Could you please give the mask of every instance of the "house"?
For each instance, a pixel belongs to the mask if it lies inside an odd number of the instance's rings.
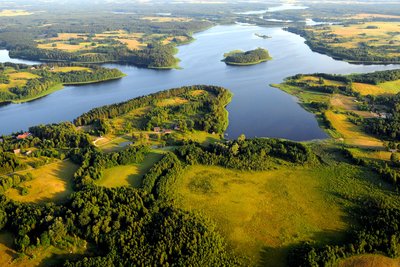
[[[30,136],[31,136],[31,133],[27,132],[24,133],[19,135],[17,135],[16,139],[21,140],[21,139],[25,139]]]
[[[35,67],[31,67],[30,70],[36,70],[36,68]]]
[[[179,131],[180,129],[181,128],[177,125],[175,125],[174,128],[174,130]]]
[[[163,129],[163,133],[166,134],[171,134],[172,132],[172,130],[170,129]]]
[[[156,133],[160,133],[161,132],[161,128],[159,127],[154,127],[153,131]]]
[[[13,151],[15,155],[19,155],[21,152],[21,150],[20,149],[17,149],[13,150]]]
[[[28,156],[33,153],[32,152],[30,149],[29,151],[25,152],[25,155]]]

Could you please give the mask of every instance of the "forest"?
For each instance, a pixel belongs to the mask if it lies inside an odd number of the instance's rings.
[[[270,60],[271,58],[267,50],[262,48],[258,48],[256,49],[244,52],[240,51],[233,51],[225,54],[223,60],[226,64],[231,65],[251,65],[256,64]]]
[[[50,64],[30,66],[22,64],[2,63],[0,66],[0,84],[5,86],[7,90],[0,91],[0,102],[10,102],[15,101],[19,102],[29,100],[51,92],[53,88],[59,87],[63,85],[68,85],[92,83],[122,78],[125,75],[117,69],[109,69],[94,65],[89,66],[87,65],[61,64]]]
[[[136,17],[116,15],[106,15],[80,14],[75,17],[70,14],[66,16],[62,11],[57,17],[47,16],[45,22],[39,18],[29,18],[19,21],[18,26],[8,22],[0,32],[0,47],[10,50],[10,57],[15,57],[32,60],[50,62],[98,63],[118,62],[124,64],[129,64],[146,68],[175,68],[178,62],[174,55],[176,51],[175,46],[181,43],[178,41],[165,44],[160,37],[151,37],[152,35],[165,37],[186,36],[190,39],[192,33],[205,29],[211,26],[210,22],[202,20],[196,20],[160,22],[147,20]],[[90,37],[92,42],[96,41],[95,35],[107,32],[117,32],[123,30],[129,34],[144,33],[142,42],[145,47],[141,48],[130,49],[126,43],[108,38],[101,46],[89,47],[74,51],[67,51],[60,49],[47,49],[39,48],[37,40],[56,38],[61,33],[72,33],[83,34]],[[37,23],[47,25],[43,27],[32,27],[32,24],[36,25]]]

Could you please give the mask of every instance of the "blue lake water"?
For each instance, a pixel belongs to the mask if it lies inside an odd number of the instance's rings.
[[[320,129],[314,116],[300,107],[295,98],[277,89],[270,87],[269,84],[282,82],[285,77],[300,73],[322,72],[344,74],[398,68],[400,65],[357,65],[335,60],[327,56],[312,52],[301,37],[278,28],[263,28],[255,26],[231,25],[227,26],[217,26],[195,35],[196,41],[190,44],[179,47],[180,70],[153,70],[121,65],[107,64],[106,67],[116,67],[128,75],[124,79],[104,83],[81,86],[68,86],[63,89],[45,97],[28,103],[7,105],[0,107],[0,134],[7,134],[40,124],[72,120],[81,114],[95,107],[118,102],[166,89],[187,85],[206,84],[223,86],[232,91],[234,96],[228,107],[230,124],[227,130],[228,137],[234,138],[243,133],[248,137],[277,137],[300,141],[327,138],[326,133]],[[258,65],[241,67],[228,66],[221,62],[224,53],[237,49],[246,50],[253,49],[259,47],[267,48],[274,59]],[[0,61],[26,62],[9,58],[7,51],[0,51]],[[272,37],[270,40],[257,37],[255,33],[265,34]]]

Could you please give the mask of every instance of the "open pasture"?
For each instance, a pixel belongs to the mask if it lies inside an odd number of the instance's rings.
[[[7,196],[16,201],[37,203],[51,201],[59,202],[64,200],[73,192],[73,175],[78,168],[79,167],[69,161],[60,161],[42,167],[24,172],[20,172],[22,174],[30,172],[33,176],[33,180],[25,182],[20,184],[21,187],[27,188],[29,194],[23,195],[20,194],[19,190],[15,189],[11,189],[6,192]]]
[[[285,266],[285,258],[291,245],[303,241],[312,240],[318,242],[341,240],[343,232],[352,224],[347,215],[347,208],[352,207],[353,203],[342,196],[350,196],[355,198],[367,196],[396,198],[386,191],[389,185],[378,186],[381,180],[373,174],[363,169],[346,164],[341,163],[334,166],[298,167],[279,168],[271,171],[257,172],[238,171],[212,166],[190,166],[181,177],[176,188],[176,197],[178,205],[185,209],[202,213],[216,222],[217,228],[225,237],[232,248],[239,253],[248,257],[251,265],[263,264],[267,266]]]

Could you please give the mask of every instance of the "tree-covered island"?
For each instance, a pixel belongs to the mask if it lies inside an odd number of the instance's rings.
[[[272,59],[269,54],[269,52],[265,49],[261,48],[257,48],[257,49],[246,51],[244,52],[240,50],[235,50],[224,54],[224,59],[221,61],[223,61],[228,65],[240,65],[238,66],[247,65],[253,65],[261,63]]]

